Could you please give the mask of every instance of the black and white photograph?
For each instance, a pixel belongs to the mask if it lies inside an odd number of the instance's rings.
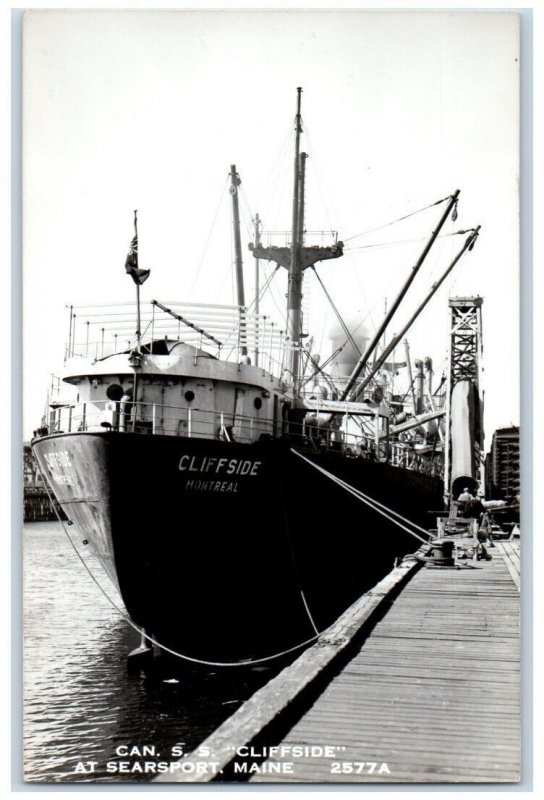
[[[163,790],[178,784],[264,788],[364,786],[517,787],[522,779],[522,670],[520,623],[524,491],[520,483],[520,12],[498,10],[136,9],[26,9],[22,15],[22,333],[23,339],[22,782]]]

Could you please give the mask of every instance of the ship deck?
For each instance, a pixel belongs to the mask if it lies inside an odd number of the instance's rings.
[[[521,687],[520,682],[520,541],[495,542],[491,561],[471,561],[458,568],[422,567],[410,559],[392,571],[373,591],[358,600],[324,636],[247,701],[203,743],[210,748],[217,769],[200,776],[179,773],[157,779],[166,782],[243,781],[269,783],[512,783],[520,780]],[[236,773],[236,749],[254,746],[253,772]],[[291,748],[315,746],[314,752],[294,758]],[[283,745],[285,755],[269,754],[262,746]]]

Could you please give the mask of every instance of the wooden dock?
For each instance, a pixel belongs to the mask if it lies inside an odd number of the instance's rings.
[[[376,589],[371,611],[365,597],[342,617],[324,642],[318,642],[257,693],[204,742],[216,764],[214,774],[161,776],[163,782],[225,780],[271,783],[430,783],[434,782],[505,783],[520,781],[520,695],[519,541],[495,543],[491,561],[470,561],[458,568],[419,567],[409,563],[395,570]],[[387,610],[353,654],[347,645],[363,624],[367,624],[385,598]],[[407,583],[393,600],[391,595],[404,579]]]
[[[64,515],[56,500],[53,500],[53,504],[44,487],[38,487],[24,486],[24,522],[48,521],[57,519],[55,508],[63,517]]]

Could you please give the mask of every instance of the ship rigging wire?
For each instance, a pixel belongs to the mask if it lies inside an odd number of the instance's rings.
[[[280,268],[281,266],[277,265],[267,279],[265,283],[260,290],[258,298],[260,302],[263,298],[271,283],[274,277]],[[231,329],[231,331],[227,334],[225,346],[227,346],[231,336],[236,336],[237,332],[237,325]],[[246,313],[251,313],[256,304],[256,298],[254,298],[246,307]],[[231,348],[227,356],[228,360],[236,348],[236,344],[232,344]],[[266,315],[261,315],[264,319],[268,319]],[[271,325],[275,325],[272,321]]]
[[[364,288],[361,284],[359,272],[353,263],[353,251],[360,249],[388,246],[390,244],[400,244],[406,242],[422,241],[418,239],[409,239],[388,243],[380,243],[344,248],[344,254],[348,256],[348,261],[351,265],[354,278],[358,285],[366,305],[369,310],[364,319],[370,318],[371,326],[376,329],[373,316],[377,303],[373,306],[367,301]],[[344,243],[376,231],[384,229],[439,205],[450,199],[449,195],[423,207],[403,215],[389,222],[366,231],[349,237],[342,237]],[[319,162],[311,141],[311,137],[307,125],[305,125],[305,134],[311,156],[310,163],[314,173],[324,206],[328,207],[327,199],[329,193],[325,192],[325,181],[321,172]],[[331,218],[338,217],[331,200],[330,207],[332,211]],[[455,221],[457,217],[457,202],[454,207],[452,219]],[[320,349],[323,344],[323,326],[321,326],[322,331]],[[451,236],[458,232],[453,232],[444,235]],[[465,230],[458,233],[465,233]],[[359,325],[353,333],[360,327]]]
[[[362,355],[361,351],[354,339],[343,319],[337,307],[332,299],[314,265],[312,265],[312,269],[316,277],[339,322],[348,340],[359,355],[360,356]]]
[[[189,292],[189,296],[192,296],[194,290],[199,277],[204,260],[217,220],[220,210],[225,198],[225,188],[228,184],[229,178],[228,176],[221,189],[219,201],[216,210],[203,250],[201,258],[196,270]]]
[[[344,238],[344,242],[350,241],[352,240],[386,228],[411,217],[440,204],[450,199],[450,195],[445,197],[415,211],[397,218],[389,222],[352,236]]]
[[[413,238],[400,240],[394,240],[387,242],[380,242],[364,245],[360,245],[353,247],[349,247],[345,248],[345,252],[352,252],[356,250],[392,246],[402,244],[424,241],[425,236],[421,236]],[[435,238],[439,239],[457,235],[462,235],[470,232],[475,229],[467,229],[465,230],[453,231],[449,233],[441,234]]]
[[[313,366],[315,371],[312,376],[308,379],[303,379],[303,383],[304,385],[315,376],[319,374],[323,375],[325,381],[333,393],[339,393],[338,388],[334,383],[332,376],[324,371],[324,370],[316,361],[313,357],[308,349],[302,347],[302,351],[307,357],[309,363]]]
[[[283,141],[273,161],[267,177],[263,182],[257,201],[257,207],[260,209],[263,203],[265,192],[272,183],[272,189],[268,193],[268,200],[263,209],[263,218],[271,217],[270,208],[275,200],[275,196],[278,191],[278,187],[280,179],[285,183],[288,171],[282,168],[283,162],[287,160],[287,154],[291,152],[292,146],[294,139],[294,133],[290,122]]]
[[[442,239],[438,248],[433,257],[434,262],[426,281],[430,283],[440,269],[439,262],[442,254],[448,244],[445,240],[449,238],[449,247],[451,253],[453,241],[452,237],[456,235],[461,235],[478,231],[474,228],[467,229],[445,233],[436,237],[438,239]],[[422,314],[425,325],[425,329],[431,336],[435,329],[435,325],[432,319],[428,319]],[[450,285],[449,291],[451,292],[459,276],[457,274]],[[414,321],[417,326],[419,321],[419,330],[422,330],[421,321],[421,317]],[[353,332],[354,335],[364,321],[363,319]],[[345,346],[349,340],[346,340],[343,346]],[[457,203],[453,209],[457,210]],[[434,316],[436,317],[437,313],[435,309]],[[365,318],[369,317],[370,311]],[[376,352],[374,359],[376,361]],[[444,201],[438,201],[439,203]]]
[[[310,170],[315,177],[316,184],[322,201],[329,228],[339,230],[341,216],[338,213],[322,169],[319,158],[313,144],[309,128],[305,125],[305,136],[308,145]],[[356,284],[364,306],[369,310],[365,316],[365,320],[369,318],[373,327],[376,327],[373,317],[375,307],[367,297],[365,284],[361,280],[360,271],[356,267],[352,250],[345,248],[344,252],[346,267],[351,270],[352,279]],[[318,349],[320,353],[323,347],[325,335],[325,326],[324,321],[320,324],[314,324],[314,328],[321,331]],[[342,237],[343,242],[346,238]]]

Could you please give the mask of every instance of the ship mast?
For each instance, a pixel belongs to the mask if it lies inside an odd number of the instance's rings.
[[[300,147],[300,136],[302,132],[301,117],[301,97],[302,89],[297,87],[297,112],[295,120],[295,142],[294,175],[291,249],[288,279],[287,306],[287,341],[290,348],[290,370],[292,377],[294,398],[299,396],[300,366],[301,313],[303,272],[301,265],[301,253],[304,222],[304,210],[301,206],[302,178]]]
[[[296,400],[300,398],[301,371],[300,367],[302,323],[302,283],[304,270],[320,261],[337,258],[343,255],[343,244],[340,240],[329,246],[319,246],[305,247],[303,243],[304,235],[304,188],[306,153],[300,153],[300,136],[302,132],[301,115],[301,90],[300,86],[297,90],[297,112],[295,120],[295,135],[294,182],[291,241],[290,246],[285,247],[271,246],[264,246],[259,242],[248,244],[256,259],[264,259],[274,261],[288,270],[287,313],[287,344],[290,350],[287,370],[291,373],[293,398]]]
[[[255,366],[258,366],[259,360],[259,324],[260,302],[260,293],[259,278],[260,266],[259,259],[255,258],[255,268],[254,279],[255,287],[254,306],[256,318],[255,344],[254,359]],[[254,227],[255,245],[259,247],[260,243],[261,222],[258,214],[255,214]]]
[[[232,200],[233,220],[235,255],[237,295],[237,302],[239,309],[239,335],[243,342],[239,352],[243,356],[247,356],[247,347],[245,343],[245,320],[242,318],[245,313],[245,301],[242,254],[240,228],[240,219],[238,197],[238,188],[241,184],[241,180],[236,170],[236,165],[232,164],[230,173],[231,183],[230,189]]]

